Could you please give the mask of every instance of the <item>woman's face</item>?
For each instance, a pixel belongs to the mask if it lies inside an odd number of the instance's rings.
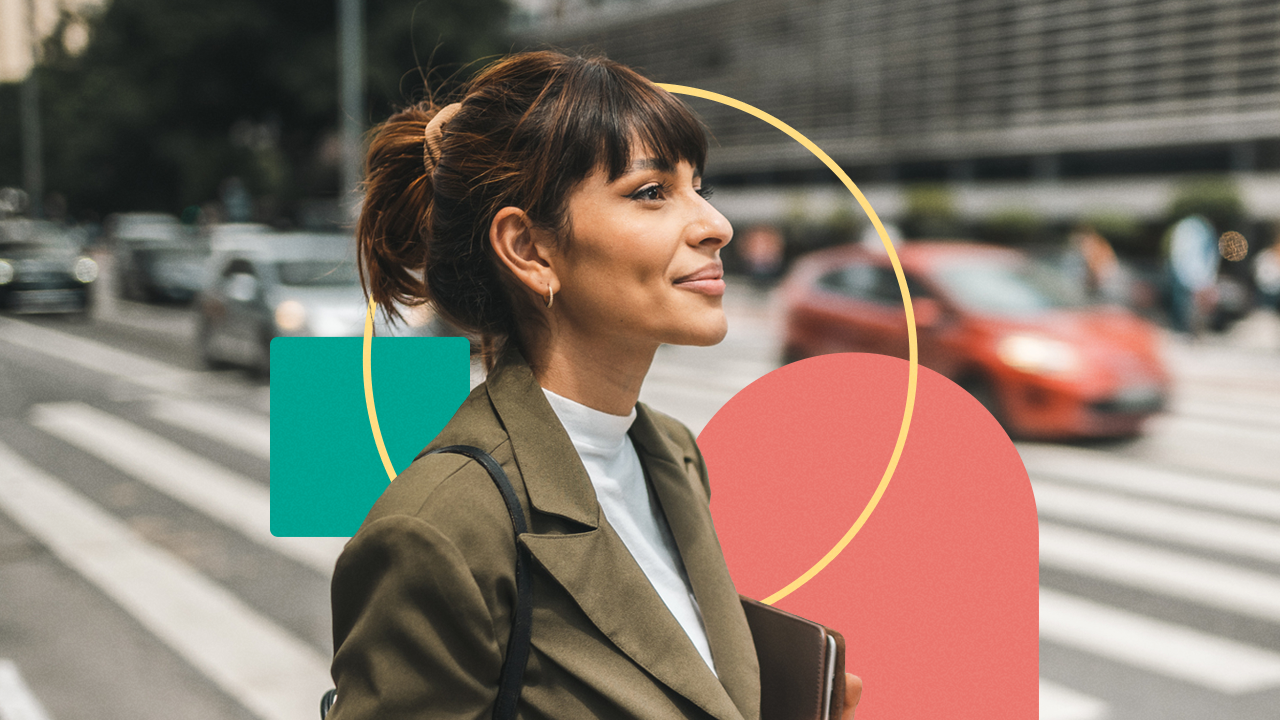
[[[559,285],[553,308],[573,332],[594,341],[649,345],[661,344],[710,345],[721,341],[728,330],[722,307],[724,284],[719,251],[732,237],[732,228],[726,219],[706,201],[696,169],[684,160],[669,168],[642,149],[623,175],[611,182],[600,168],[583,180],[568,198],[569,238],[553,256],[552,263]]]

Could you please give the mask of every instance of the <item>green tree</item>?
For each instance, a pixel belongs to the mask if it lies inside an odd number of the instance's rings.
[[[1189,215],[1198,214],[1207,218],[1219,232],[1232,229],[1238,229],[1245,218],[1245,208],[1238,186],[1229,176],[1205,176],[1191,179],[1178,184],[1168,210],[1167,219],[1171,224]]]
[[[338,122],[335,3],[298,0],[114,0],[89,21],[91,41],[80,55],[69,55],[53,35],[40,68],[47,189],[66,195],[73,213],[144,209],[174,210],[217,198],[220,186],[228,177],[241,177],[254,197],[272,198],[286,210],[303,197],[337,195],[337,172],[331,147]],[[438,76],[447,76],[505,48],[507,0],[366,0],[367,103],[363,119],[375,123],[423,92],[419,65],[430,58]],[[16,112],[0,117],[0,166],[16,166]],[[20,170],[0,170],[0,185],[16,183]],[[0,89],[0,97],[17,96],[8,87]]]
[[[908,186],[905,192],[905,207],[899,221],[903,231],[908,238],[943,238],[957,235],[960,231],[960,217],[956,207],[954,195],[950,187],[944,184],[922,183]]]

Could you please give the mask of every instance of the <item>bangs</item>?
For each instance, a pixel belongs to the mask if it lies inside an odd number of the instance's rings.
[[[689,162],[701,176],[705,166],[707,136],[704,127],[690,109],[677,98],[626,67],[604,59],[581,58],[567,68],[553,114],[556,140],[550,145],[559,146],[561,167],[566,173],[565,180],[576,183],[598,168],[606,170],[609,181],[617,180],[628,169],[638,153],[649,153],[663,170],[669,170],[681,161]]]

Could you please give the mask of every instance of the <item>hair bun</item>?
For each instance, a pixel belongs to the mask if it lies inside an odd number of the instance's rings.
[[[456,102],[441,108],[426,125],[424,132],[424,166],[427,172],[431,173],[435,165],[439,162],[440,152],[439,148],[442,136],[443,126],[457,113],[462,103]]]

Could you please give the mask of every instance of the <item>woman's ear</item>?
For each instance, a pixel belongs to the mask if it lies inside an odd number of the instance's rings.
[[[535,226],[524,211],[515,207],[504,207],[497,212],[490,226],[490,241],[496,256],[518,281],[536,295],[543,297],[559,289],[558,280],[551,265],[552,234]]]

